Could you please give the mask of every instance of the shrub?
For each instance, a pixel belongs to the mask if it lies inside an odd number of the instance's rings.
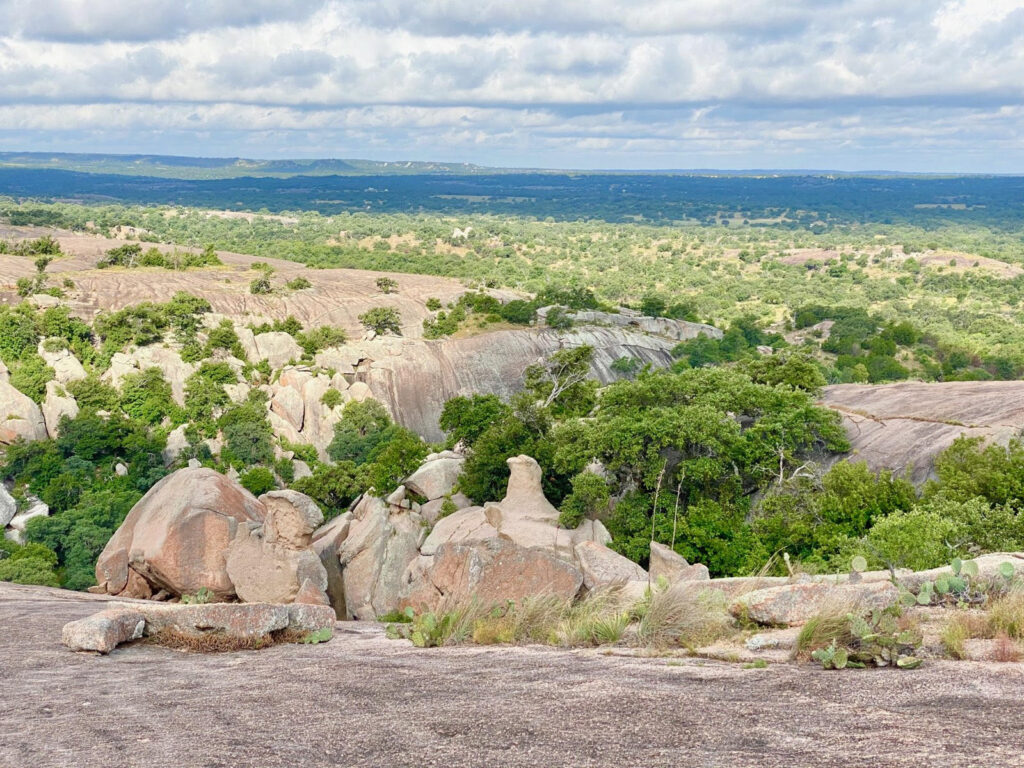
[[[257,497],[276,488],[276,482],[273,473],[268,468],[261,466],[257,466],[245,472],[240,476],[239,481],[244,488]]]
[[[379,334],[390,332],[397,335],[401,335],[400,316],[397,310],[391,307],[376,307],[360,315],[359,320],[365,328]]]
[[[258,295],[268,294],[272,292],[272,287],[269,274],[264,274],[254,279],[250,283],[249,289],[251,294]]]
[[[572,492],[564,499],[560,509],[559,525],[564,528],[573,529],[580,525],[584,519],[597,517],[601,512],[607,512],[610,499],[610,494],[608,484],[605,478],[591,472],[582,472],[572,479]]]
[[[340,391],[331,387],[321,396],[321,403],[328,408],[333,408],[343,403],[343,397]]]
[[[302,275],[287,282],[286,287],[291,290],[301,290],[311,288],[312,284],[310,280]]]
[[[397,281],[392,278],[383,276],[376,279],[376,286],[381,293],[389,294],[395,292],[398,287]]]

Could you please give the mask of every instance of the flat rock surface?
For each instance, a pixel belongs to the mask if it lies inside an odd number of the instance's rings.
[[[825,387],[823,404],[841,413],[852,450],[848,458],[865,461],[873,470],[890,469],[899,472],[911,466],[910,480],[919,485],[932,476],[934,458],[962,435],[1005,444],[1024,428],[1024,381],[992,381],[988,382],[905,382],[881,385],[846,384]]]
[[[376,624],[339,623],[337,637],[328,644],[279,646],[261,651],[197,656],[144,644],[119,648],[106,657],[72,653],[59,644],[62,624],[97,611],[105,598],[40,588],[0,584],[0,666],[3,670],[0,703],[0,765],[4,768],[93,766],[147,768],[322,766],[827,766],[862,767],[953,765],[1024,766],[1020,743],[1024,665],[933,661],[916,671],[825,672],[809,664],[776,664],[761,670],[743,670],[740,664],[539,648],[474,647],[416,650],[406,641],[388,641]]]

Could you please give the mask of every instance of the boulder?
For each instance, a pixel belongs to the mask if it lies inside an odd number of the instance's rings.
[[[431,523],[436,523],[442,511],[442,508],[449,497],[440,497],[422,504],[420,512],[427,521]],[[457,511],[465,509],[474,506],[472,500],[461,493],[454,493],[449,498]]]
[[[62,385],[75,381],[85,379],[87,374],[83,366],[67,347],[54,352],[45,350],[45,341],[38,344],[38,352],[45,362],[54,370],[55,380]]]
[[[25,534],[28,522],[32,519],[39,517],[45,517],[49,516],[49,508],[47,504],[38,499],[32,499],[26,510],[13,516],[9,523],[9,529],[7,532],[7,537],[19,544],[25,544]]]
[[[349,616],[362,620],[371,620],[398,607],[406,572],[409,566],[419,555],[419,548],[427,534],[423,519],[417,512],[399,507],[391,507],[380,499],[365,495],[351,512],[348,534],[340,547],[339,560],[342,569],[345,606]]]
[[[5,381],[0,381],[0,444],[11,444],[20,438],[29,441],[46,439],[48,436],[43,415],[39,407],[33,400],[16,389]]]
[[[689,564],[687,560],[668,547],[657,542],[651,542],[649,567],[652,581],[657,582],[663,578],[671,585],[683,581],[707,581],[710,577],[709,572],[706,566],[702,564]]]
[[[583,584],[589,590],[604,586],[634,582],[647,582],[648,573],[636,563],[603,545],[593,541],[585,541],[576,545],[575,553],[583,575]]]
[[[267,360],[273,370],[281,368],[291,361],[300,359],[303,354],[302,349],[293,337],[285,332],[267,332],[255,335],[254,340],[257,352],[257,360]]]
[[[17,502],[7,489],[7,488],[0,483],[0,530],[8,526],[17,513]]]
[[[429,455],[417,470],[404,481],[406,488],[430,501],[440,499],[452,493],[465,462],[465,457],[452,451],[446,451],[442,453]]]
[[[250,328],[242,326],[236,326],[235,331],[241,346],[244,351],[249,362],[256,363],[261,360],[253,331]]]
[[[181,452],[185,450],[188,446],[188,441],[185,435],[187,424],[182,424],[174,429],[168,434],[165,448],[162,455],[164,461],[164,465],[168,467],[174,464]]]
[[[334,608],[339,619],[347,618],[343,574],[339,558],[341,547],[349,534],[351,517],[350,512],[345,512],[321,527],[313,535],[312,546],[325,569],[327,576],[327,595],[330,603]]]
[[[729,607],[734,616],[748,618],[762,625],[789,625],[802,624],[826,608],[834,606],[848,606],[866,610],[886,608],[897,603],[900,597],[899,589],[890,582],[871,582],[832,584],[808,581],[757,590],[740,596]]]
[[[1015,575],[1019,577],[1024,576],[1024,553],[990,553],[973,559],[978,567],[978,579],[1002,581],[1000,570],[1003,563],[1008,563],[1013,567]],[[943,567],[922,571],[898,574],[899,583],[912,592],[916,593],[924,582],[933,582],[941,575],[952,575],[952,570],[950,566]]]
[[[182,469],[162,479],[135,505],[102,552],[96,566],[97,582],[107,594],[121,594],[129,584],[129,570],[135,571],[156,591],[163,589],[172,595],[193,594],[205,587],[219,599],[228,599],[236,594],[226,569],[226,552],[241,523],[263,523],[265,507],[243,487],[213,470],[199,467]]]
[[[483,606],[503,603],[507,600],[520,601],[526,598],[541,595],[553,595],[567,599],[575,598],[583,583],[583,575],[578,568],[549,551],[519,546],[507,540],[493,538],[470,544],[445,544],[439,547],[428,569],[412,583],[401,601],[402,607],[409,606],[420,611],[442,611],[449,607],[475,599]]]
[[[296,430],[301,430],[303,425],[303,417],[305,409],[302,397],[295,389],[287,386],[277,386],[270,402],[270,407],[272,411],[290,424]]]
[[[537,547],[555,550],[568,559],[573,559],[575,545],[583,541],[594,540],[603,544],[611,541],[610,535],[599,521],[586,520],[574,530],[558,528],[559,511],[545,498],[541,484],[541,469],[535,460],[528,456],[520,455],[507,460],[510,474],[506,496],[498,504],[485,504],[484,515],[491,526],[497,530],[500,537],[524,547]]]
[[[357,381],[352,384],[347,391],[352,400],[358,402],[362,402],[368,399],[373,399],[373,393],[368,385],[361,381]]]
[[[108,608],[85,618],[65,624],[62,630],[62,643],[73,651],[91,651],[106,654],[113,650],[119,644],[139,639],[143,636],[146,622],[143,613],[133,608]]]
[[[308,464],[304,461],[295,459],[297,460],[292,460],[294,476],[294,480],[298,480],[312,476],[312,471]]]
[[[498,531],[486,520],[483,507],[470,507],[454,513],[437,521],[420,548],[420,554],[430,556],[434,555],[440,546],[451,543],[468,544],[498,537]]]
[[[179,604],[150,603],[141,605],[133,604],[129,606],[138,609],[146,619],[145,634],[150,635],[169,630],[188,635],[202,636],[214,632],[237,638],[260,638],[289,626],[289,609],[288,605],[267,604],[210,603],[206,604]],[[113,602],[113,606],[126,605]]]
[[[79,413],[79,407],[76,400],[72,397],[54,380],[46,383],[46,395],[41,409],[47,434],[52,438],[56,438],[59,434],[59,422],[64,415],[73,420]]]
[[[229,546],[226,557],[226,571],[240,600],[250,603],[290,603],[296,599],[301,589],[318,590],[321,596],[320,603],[327,604],[328,574],[311,546],[312,534],[323,521],[323,514],[312,499],[294,490],[269,492],[259,498],[266,510],[263,523],[244,523]]]

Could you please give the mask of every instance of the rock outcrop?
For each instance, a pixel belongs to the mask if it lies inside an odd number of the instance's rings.
[[[888,469],[900,474],[908,471],[911,481],[920,486],[933,476],[934,458],[962,435],[1004,445],[1019,434],[1024,427],[1024,381],[975,381],[931,383],[910,382],[882,385],[836,385],[825,388],[822,403],[841,413],[852,450],[845,458],[865,461],[872,470]]]
[[[791,625],[802,624],[829,606],[849,606],[851,611],[856,607],[863,610],[883,609],[896,604],[900,598],[900,591],[894,583],[882,581],[836,584],[808,581],[756,590],[740,596],[730,606],[730,610],[735,616],[749,619],[764,625]]]
[[[147,591],[165,590],[173,595],[194,594],[204,587],[220,600],[235,597],[235,589],[226,569],[226,553],[241,523],[263,523],[266,507],[241,486],[211,469],[186,467],[162,479],[135,505],[102,552],[95,567],[99,591],[135,597],[148,597]]]
[[[510,476],[505,497],[499,502],[460,510],[438,521],[404,576],[402,606],[436,610],[474,595],[485,601],[520,600],[528,596],[548,593],[573,598],[585,584],[587,590],[610,584],[647,580],[646,571],[606,547],[612,539],[600,522],[587,520],[574,530],[558,528],[558,512],[545,497],[541,488],[542,472],[536,461],[526,455],[509,458]]]
[[[11,444],[20,438],[29,441],[46,439],[48,436],[42,412],[35,402],[5,381],[0,380],[0,444]]]
[[[540,595],[552,595],[569,600],[577,595],[583,583],[583,573],[576,566],[546,549],[522,547],[502,538],[493,538],[473,544],[444,544],[437,550],[430,568],[412,584],[401,604],[422,611],[428,610],[437,611],[475,599],[483,605],[503,603],[507,600],[518,601]]]
[[[618,358],[629,357],[661,368],[673,362],[671,351],[677,342],[672,339],[648,334],[630,328],[581,327],[565,331],[532,328],[497,331],[464,338],[429,341],[391,338],[347,346],[342,352],[353,365],[356,378],[368,386],[374,397],[385,404],[397,422],[431,440],[443,439],[437,421],[446,401],[456,396],[491,392],[507,399],[522,387],[524,369],[563,348],[587,345],[594,347],[593,376],[604,384],[620,377],[611,367]]]
[[[226,558],[226,571],[239,599],[249,603],[292,603],[301,591],[305,591],[304,600],[327,605],[326,589],[328,585],[327,572],[311,546],[313,533],[323,521],[323,513],[311,499],[295,490],[272,491],[258,498],[266,510],[263,523],[243,523],[228,548]]]
[[[196,366],[183,361],[179,353],[173,349],[155,344],[135,348],[129,353],[117,353],[113,355],[110,366],[101,378],[119,389],[125,376],[138,373],[148,368],[158,368],[171,387],[173,400],[179,405],[184,406],[185,382],[196,370]]]
[[[46,383],[46,396],[42,405],[42,413],[47,434],[51,438],[56,438],[59,434],[59,420],[65,416],[73,420],[78,414],[80,410],[76,400],[72,397],[54,380]]]
[[[35,497],[30,497],[24,511],[15,514],[9,521],[8,528],[5,532],[6,537],[18,544],[25,544],[25,536],[28,522],[34,518],[49,516],[49,508],[46,503]]]
[[[330,377],[323,373],[313,373],[308,367],[290,366],[284,369],[276,382],[268,387],[268,417],[277,434],[293,443],[313,445],[316,449],[322,461],[327,459],[326,448],[334,438],[334,427],[341,420],[343,405],[354,398],[347,380],[339,374]],[[339,405],[328,407],[323,401],[324,396],[331,388],[340,392]]]
[[[622,307],[617,313],[585,310],[566,313],[577,324],[590,324],[632,329],[681,341],[695,338],[701,335],[716,339],[722,338],[724,332],[711,325],[667,318],[646,316],[634,310]],[[538,316],[545,320],[550,307],[538,308]]]
[[[415,511],[401,503],[393,504],[371,496],[364,496],[350,514],[347,533],[337,552],[342,575],[344,604],[347,615],[357,619],[371,619],[397,609],[404,584],[403,577],[411,563],[419,556],[419,549],[426,536],[427,530],[424,519]],[[340,606],[335,597],[335,608]]]
[[[109,607],[91,616],[66,624],[62,631],[62,640],[71,650],[109,653],[119,644],[149,636],[161,637],[172,633],[177,640],[191,639],[200,643],[224,641],[270,643],[278,631],[289,630],[304,633],[332,630],[336,618],[329,606],[300,604],[204,604],[112,603]]]
[[[708,580],[710,577],[708,568],[702,564],[691,564],[684,558],[668,547],[657,542],[651,542],[649,566],[651,578],[655,583],[663,579],[670,585],[685,581],[695,581]]]

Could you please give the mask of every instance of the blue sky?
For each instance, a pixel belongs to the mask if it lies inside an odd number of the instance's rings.
[[[346,157],[474,162],[487,165],[570,168],[807,168],[853,170],[1024,172],[1024,0],[468,0],[0,0],[0,150],[80,151],[260,157]]]

